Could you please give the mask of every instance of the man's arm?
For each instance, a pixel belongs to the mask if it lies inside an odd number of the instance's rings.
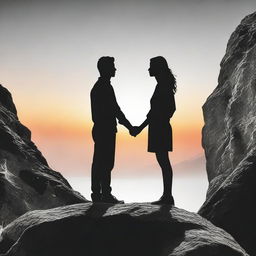
[[[118,104],[116,102],[116,116],[118,120],[119,123],[123,125],[129,130],[131,130],[133,127],[126,117],[125,116],[123,112],[121,110]]]
[[[119,123],[125,126],[129,131],[133,129],[133,127],[126,117],[125,116],[118,104],[116,98],[115,94],[113,89],[112,89],[114,100],[114,106],[116,118],[117,118]]]
[[[106,98],[104,92],[102,92],[101,88],[97,87],[92,89],[90,96],[91,100],[91,108],[92,118],[93,122],[103,126],[108,122],[108,109],[109,109]]]

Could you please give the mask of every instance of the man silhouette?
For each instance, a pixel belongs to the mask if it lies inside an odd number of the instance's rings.
[[[114,63],[114,57],[101,57],[98,61],[97,65],[100,75],[100,76],[91,91],[91,105],[92,119],[94,123],[92,134],[94,142],[94,152],[91,173],[91,186],[92,192],[91,197],[93,202],[118,203],[125,203],[120,201],[111,194],[111,172],[114,166],[116,134],[117,130],[117,124],[116,119],[118,119],[119,123],[125,126],[130,132],[133,131],[133,127],[122,112],[117,102],[113,88],[110,82],[111,77],[115,76],[116,69]]]

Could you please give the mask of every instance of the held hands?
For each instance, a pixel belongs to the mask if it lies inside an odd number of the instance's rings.
[[[133,126],[129,131],[130,135],[135,137],[143,130],[141,128],[137,126]]]

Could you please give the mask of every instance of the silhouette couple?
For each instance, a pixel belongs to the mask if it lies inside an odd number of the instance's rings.
[[[163,183],[163,194],[160,199],[151,204],[165,204],[174,205],[174,200],[172,194],[172,169],[169,158],[168,152],[172,150],[172,129],[169,121],[176,109],[174,95],[176,91],[176,80],[168,66],[166,59],[161,56],[150,59],[149,75],[156,78],[157,84],[150,102],[151,107],[144,122],[139,126],[132,126],[118,105],[113,88],[110,81],[111,77],[114,77],[116,70],[113,57],[106,56],[99,59],[97,65],[100,76],[91,91],[91,103],[92,119],[94,123],[92,131],[92,135],[94,142],[94,151],[91,175],[91,186],[92,192],[91,197],[93,202],[100,202],[117,204],[118,203],[124,203],[124,201],[118,199],[111,194],[111,172],[114,166],[116,137],[117,129],[117,121],[128,129],[130,134],[135,137],[148,125],[148,152],[154,152],[162,171]]]

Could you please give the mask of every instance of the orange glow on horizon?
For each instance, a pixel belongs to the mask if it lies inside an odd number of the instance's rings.
[[[41,119],[33,120],[26,119],[21,121],[31,130],[33,140],[46,158],[52,168],[63,173],[77,175],[80,173],[85,173],[89,175],[91,162],[93,154],[93,142],[91,134],[92,123],[88,117],[83,120],[78,120],[58,119],[49,121],[43,120],[41,115]],[[139,169],[143,173],[157,163],[156,162],[154,154],[147,152],[147,128],[135,138],[129,135],[129,131],[118,124],[117,144],[116,149],[116,162],[115,169],[124,170],[122,171],[131,173]],[[202,154],[201,141],[201,130],[202,126],[199,122],[188,127],[181,126],[176,118],[172,125],[173,129],[173,144],[174,150],[170,154],[170,158],[173,164],[195,157]]]

